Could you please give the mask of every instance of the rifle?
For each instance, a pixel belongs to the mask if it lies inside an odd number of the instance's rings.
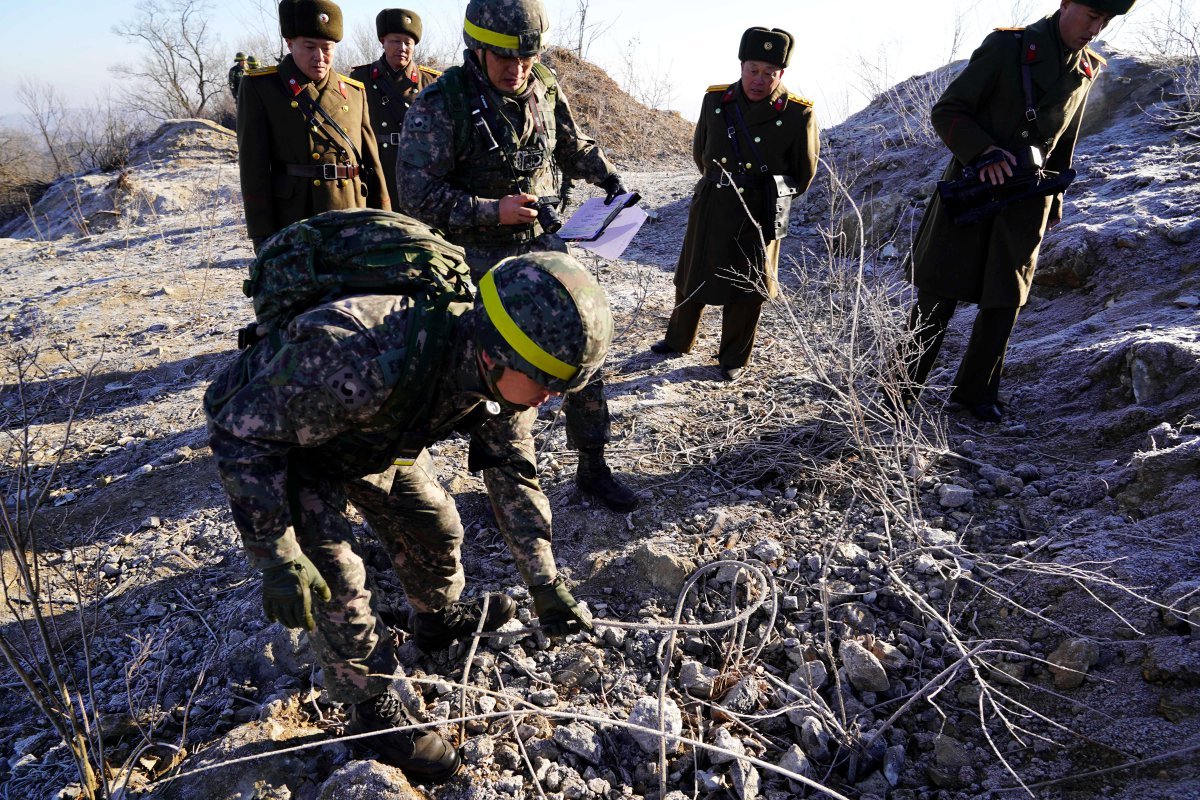
[[[1073,168],[1058,172],[1042,169],[1040,152],[1031,147],[1021,154],[1012,176],[1007,178],[1003,184],[995,185],[980,180],[980,175],[985,167],[1003,162],[1006,156],[1000,151],[993,151],[964,167],[961,179],[953,181],[939,181],[936,188],[955,225],[968,225],[990,218],[1009,205],[1025,199],[1056,194],[1064,191],[1073,182],[1077,173]]]

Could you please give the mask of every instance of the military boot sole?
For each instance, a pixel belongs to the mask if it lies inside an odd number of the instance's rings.
[[[477,628],[473,625],[470,630],[454,632],[446,630],[442,632],[430,632],[425,624],[421,623],[419,615],[413,615],[410,625],[414,644],[425,653],[437,652],[446,649],[454,642],[471,637]],[[488,612],[482,628],[483,632],[495,631],[514,618],[517,607],[515,601],[506,595],[492,592],[489,596]]]

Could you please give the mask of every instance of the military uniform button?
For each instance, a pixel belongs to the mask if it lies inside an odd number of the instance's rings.
[[[290,102],[291,109],[292,108],[297,108],[299,107],[299,103],[294,100]]]
[[[344,187],[345,183],[346,182],[342,179],[338,179],[336,183],[339,188]]]
[[[343,113],[349,112],[349,106],[347,105],[343,105],[342,104],[341,109]]]
[[[320,155],[320,154],[315,152],[311,154],[312,159],[315,160],[319,160],[321,156]]]
[[[313,181],[313,185],[316,186],[320,186],[322,182],[320,179],[314,179]]]
[[[387,149],[389,146],[389,142],[384,142],[380,143],[383,149]]]
[[[753,166],[752,163],[747,162],[745,165],[745,167],[747,170],[752,169]]]
[[[761,143],[762,140],[761,137],[755,137],[755,140],[753,140],[757,143]]]
[[[722,164],[727,163],[727,158],[722,156],[721,161]]]
[[[718,115],[721,114],[722,110],[721,108],[716,108],[714,113]]]
[[[388,123],[385,121],[381,123],[381,126],[384,128],[388,127]]]
[[[777,126],[781,126],[783,125],[783,121],[781,120],[777,120],[776,123]]]

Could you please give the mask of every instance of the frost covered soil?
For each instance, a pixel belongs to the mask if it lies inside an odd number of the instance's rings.
[[[588,260],[610,292],[619,330],[606,374],[617,433],[609,458],[644,495],[642,509],[624,516],[591,506],[573,489],[574,458],[553,407],[543,411],[538,464],[555,513],[557,559],[600,622],[596,637],[550,644],[523,631],[530,607],[476,477],[465,471],[465,442],[443,442],[435,459],[463,514],[468,592],[507,591],[522,605],[510,635],[480,642],[467,672],[465,644],[429,658],[403,643],[409,709],[424,720],[467,718],[462,775],[427,794],[440,798],[658,798],[661,778],[675,797],[820,797],[779,769],[854,798],[961,798],[1019,796],[1017,773],[1037,797],[1200,797],[1200,636],[1197,527],[1200,460],[1198,312],[1200,289],[1200,140],[1159,126],[1132,106],[1151,108],[1163,79],[1131,58],[1117,58],[1095,98],[1089,136],[1079,143],[1080,181],[1042,256],[1043,287],[1019,320],[1006,374],[1007,421],[990,427],[940,405],[945,392],[929,391],[913,425],[882,412],[870,386],[814,331],[838,329],[857,259],[826,261],[826,232],[853,243],[861,230],[823,182],[794,214],[784,299],[767,312],[753,366],[737,384],[722,383],[714,360],[719,316],[710,312],[694,354],[667,360],[646,351],[664,330],[693,174],[675,169],[627,174],[658,215],[619,262]],[[240,286],[248,261],[231,135],[201,122],[165,125],[124,177],[94,174],[50,192],[32,217],[2,230],[0,265],[8,288],[0,308],[8,349],[41,348],[23,384],[7,364],[3,400],[8,511],[17,509],[16,446],[27,423],[35,478],[63,459],[36,530],[48,573],[80,575],[80,592],[54,580],[46,601],[71,637],[81,611],[88,627],[96,702],[113,770],[130,758],[133,788],[172,798],[377,798],[421,795],[355,743],[327,743],[345,724],[345,711],[327,702],[304,638],[265,621],[206,448],[200,396],[232,354],[235,333],[251,316]],[[828,154],[864,211],[867,281],[889,285],[945,153],[895,135],[905,129],[884,99],[829,133]],[[0,782],[10,797],[74,796],[64,751],[7,669],[1,677]],[[403,642],[404,601],[379,547],[363,536],[382,608]],[[957,318],[934,382],[952,377],[972,314]],[[301,744],[310,748],[164,781],[165,777]],[[0,611],[7,639],[30,607],[16,602]],[[849,402],[821,376],[829,371],[858,387]],[[68,639],[68,666],[83,674],[78,635]],[[660,721],[668,736],[663,774],[657,734]],[[808,360],[814,349],[830,354],[823,371]],[[4,581],[13,594],[12,558],[4,559]]]

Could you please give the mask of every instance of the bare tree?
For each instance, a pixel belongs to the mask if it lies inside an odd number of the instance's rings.
[[[130,88],[126,93],[127,101],[134,107],[157,119],[212,116],[218,94],[227,90],[223,60],[217,51],[219,39],[209,28],[210,8],[207,0],[142,0],[135,7],[139,16],[134,20],[113,27],[115,33],[142,47],[142,60],[136,64],[122,64],[111,68],[116,75],[130,79]]]
[[[591,46],[614,26],[615,20],[611,21],[597,20],[593,17],[589,18],[592,0],[575,0],[576,7],[573,18],[564,26],[565,38],[562,47],[571,50],[580,58],[586,59]]]
[[[25,80],[18,84],[17,97],[40,136],[53,165],[55,175],[70,171],[62,137],[67,115],[63,101],[54,86],[43,82]]]

